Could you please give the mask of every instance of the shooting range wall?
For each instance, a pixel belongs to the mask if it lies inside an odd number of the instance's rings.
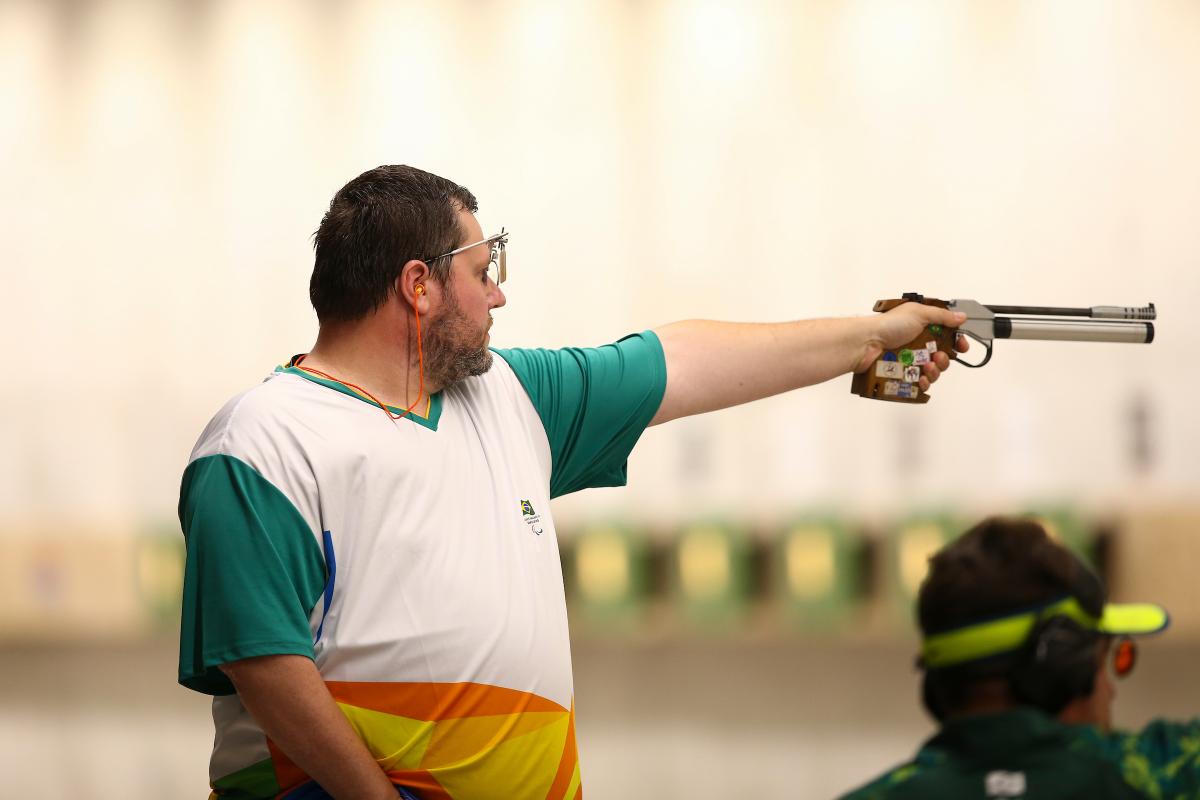
[[[930,548],[987,513],[1031,512],[1055,522],[1057,535],[1097,557],[1119,597],[1163,601],[1176,618],[1118,702],[1118,721],[1133,725],[1156,713],[1194,715],[1200,608],[1195,579],[1200,494],[1199,343],[1200,5],[1183,0],[962,3],[780,2],[519,0],[508,2],[0,1],[0,205],[6,371],[0,414],[0,765],[11,794],[47,798],[200,796],[212,737],[205,700],[173,685],[180,545],[174,514],[181,472],[200,429],[222,403],[313,342],[317,327],[307,299],[312,233],[333,193],[349,178],[380,163],[411,163],[465,183],[479,198],[484,229],[510,229],[508,305],[495,313],[495,346],[593,345],[685,317],[762,321],[867,313],[875,301],[909,291],[1005,304],[1158,304],[1157,340],[1149,346],[1001,341],[986,370],[951,369],[927,407],[898,407],[851,397],[848,377],[786,396],[649,430],[629,463],[630,485],[556,500],[571,606],[583,769],[589,797],[829,797],[905,756],[929,727],[917,707],[907,606]]]

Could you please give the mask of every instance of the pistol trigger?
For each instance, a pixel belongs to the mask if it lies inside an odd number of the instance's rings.
[[[956,361],[964,366],[972,368],[979,368],[985,365],[989,362],[992,355],[992,349],[993,345],[991,340],[986,340],[966,330],[959,329],[958,334],[966,336],[984,346],[985,350],[985,356],[981,362],[973,363],[963,360],[958,352],[953,350],[951,351],[953,356]]]

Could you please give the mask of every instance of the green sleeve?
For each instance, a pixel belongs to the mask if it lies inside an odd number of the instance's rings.
[[[661,344],[654,332],[646,331],[598,348],[536,349],[496,350],[513,369],[540,416],[550,444],[552,456],[551,497],[556,497],[589,487],[618,486],[626,484],[628,455],[660,405],[666,388],[666,366]]]
[[[313,657],[313,643],[308,618],[323,590],[326,577],[324,559],[308,523],[284,494],[243,461],[223,454],[199,458],[188,466],[182,481],[179,514],[186,543],[186,554],[180,643],[179,682],[190,689],[213,695],[232,694],[235,689],[217,665],[255,656],[291,654]]]

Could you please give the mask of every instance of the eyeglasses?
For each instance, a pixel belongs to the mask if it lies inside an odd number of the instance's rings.
[[[1112,657],[1111,664],[1114,675],[1118,678],[1125,678],[1132,672],[1137,660],[1137,648],[1133,639],[1124,637],[1115,641],[1112,646]]]
[[[488,245],[490,249],[490,257],[488,267],[488,274],[498,286],[506,280],[506,246],[509,234],[502,228],[501,232],[477,242],[463,246],[425,261],[432,262],[451,257],[466,250],[483,245]]]

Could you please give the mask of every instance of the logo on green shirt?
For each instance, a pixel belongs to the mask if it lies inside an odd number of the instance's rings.
[[[1026,777],[1023,772],[1010,772],[997,770],[988,773],[985,777],[985,791],[988,798],[1015,798],[1023,796],[1027,792]]]

